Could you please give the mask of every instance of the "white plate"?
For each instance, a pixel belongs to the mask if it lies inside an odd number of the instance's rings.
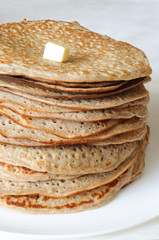
[[[104,207],[94,210],[66,215],[32,215],[19,213],[2,209],[0,209],[0,235],[12,236],[12,237],[24,239],[25,237],[31,239],[34,237],[34,239],[65,239],[90,236],[109,233],[124,229],[142,223],[159,215],[159,176],[158,172],[159,168],[159,129],[158,125],[159,121],[159,99],[158,97],[159,93],[154,89],[151,93],[151,102],[149,105],[150,115],[149,120],[151,128],[151,136],[149,145],[146,152],[146,165],[142,177],[121,191],[116,198]]]

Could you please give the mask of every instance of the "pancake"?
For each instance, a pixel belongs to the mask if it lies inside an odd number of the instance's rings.
[[[139,155],[142,150],[142,145],[140,144],[130,156],[116,168],[114,170],[104,173],[89,174],[77,177],[77,178],[65,180],[59,180],[41,181],[37,181],[31,182],[31,180],[28,182],[20,182],[19,180],[15,180],[11,179],[13,181],[10,181],[0,180],[0,196],[11,195],[17,195],[34,194],[45,195],[49,196],[62,198],[82,191],[90,190],[109,183],[113,181],[117,178],[124,172],[136,161],[139,156]],[[134,168],[138,168],[137,163]]]
[[[135,164],[135,176],[133,171],[134,165],[133,165],[121,175],[113,181],[107,184],[93,189],[80,192],[66,197],[60,198],[43,195],[19,195],[11,196],[9,195],[0,197],[0,205],[8,208],[27,213],[40,213],[44,214],[61,213],[66,213],[77,212],[81,211],[88,210],[100,207],[104,205],[114,198],[120,190],[122,188],[127,185],[138,177],[139,177],[143,170],[144,164],[144,159],[142,153],[138,159],[140,163],[136,165],[139,165],[137,170]]]
[[[57,82],[53,84],[41,82],[31,79],[27,79],[27,81],[29,81],[40,86],[48,88],[54,90],[63,92],[74,93],[95,93],[106,92],[114,90],[120,86],[124,85],[127,82],[125,81],[117,81],[107,82],[103,82],[97,83],[99,82],[91,83],[70,83],[68,84],[60,82],[57,83]],[[144,84],[152,80],[150,76],[143,78],[143,82]],[[136,79],[134,79],[130,81],[136,81]]]
[[[23,182],[46,181],[54,179],[73,179],[78,177],[82,175],[79,174],[73,175],[58,174],[54,174],[45,172],[36,171],[29,168],[27,168],[23,166],[19,166],[11,164],[5,163],[7,162],[1,162],[0,160],[0,180],[5,180],[12,181]]]
[[[25,92],[33,93],[33,94],[46,96],[50,97],[57,96],[61,97],[66,98],[69,96],[68,94],[63,94],[63,96],[59,93],[70,93],[70,95],[70,96],[74,96],[73,94],[79,95],[79,97],[84,96],[88,96],[84,94],[93,94],[103,92],[108,92],[116,89],[122,86],[127,82],[123,81],[120,81],[117,83],[113,85],[104,86],[96,87],[96,84],[94,84],[94,87],[81,87],[76,88],[70,87],[72,88],[62,86],[45,83],[31,80],[25,78],[6,75],[0,75],[0,87],[5,87]],[[132,82],[135,80],[131,80]],[[142,77],[141,80],[142,82]],[[140,78],[139,81],[140,83]]]
[[[147,132],[149,135],[149,131],[150,131],[148,126],[144,125],[143,127],[135,131],[125,132],[127,133],[122,133],[118,135],[116,135],[110,138],[106,139],[103,141],[94,142],[90,142],[89,145],[100,146],[106,146],[110,144],[122,144],[126,142],[132,142],[136,140],[140,140],[143,139]]]
[[[144,82],[146,78],[141,78],[132,80],[128,82],[124,82],[124,81],[117,86],[117,85],[111,89],[110,88],[106,90],[103,89],[103,91],[98,93],[81,93],[83,94],[78,93],[74,93],[68,92],[70,93],[60,91],[60,92],[55,91],[51,89],[33,84],[33,83],[23,79],[12,77],[6,77],[8,76],[2,77],[1,75],[0,80],[0,86],[2,91],[6,91],[12,93],[14,92],[16,94],[17,91],[20,92],[20,96],[23,96],[24,93],[28,93],[32,95],[36,95],[40,97],[49,98],[70,99],[84,99],[95,98],[99,98],[116,94],[116,93],[120,93],[124,91],[132,88]]]
[[[81,86],[79,86],[80,82],[77,87],[69,86],[63,86],[56,84],[52,84],[41,82],[35,81],[28,79],[27,78],[27,83],[28,81],[32,83],[36,86],[38,86],[45,87],[45,88],[59,92],[64,92],[78,94],[95,93],[108,92],[116,89],[125,84],[125,82],[124,81],[112,82],[108,83],[110,82],[95,83],[89,84],[82,84],[81,82]]]
[[[2,104],[8,108],[13,109],[14,111],[18,109],[20,112],[20,114],[28,114],[33,111],[33,112],[47,114],[45,115],[55,113],[78,112],[82,110],[78,109],[74,109],[61,107],[50,105],[32,100],[26,99],[22,97],[11,94],[11,93],[0,91],[0,104]],[[140,105],[146,106],[148,104],[149,100],[149,96],[147,93],[146,96],[135,100],[130,100],[129,102],[121,104],[120,107],[126,107]],[[102,107],[104,108],[101,109],[107,109],[112,108],[107,106],[107,108]],[[94,109],[91,109],[91,111],[94,111]]]
[[[21,154],[18,155],[17,153],[16,157],[14,157],[14,153],[16,153],[16,149],[18,149],[19,153],[21,153],[21,150],[25,148],[26,152],[28,151],[29,147],[18,146],[14,145],[6,144],[0,144],[0,159],[2,159],[2,163],[3,162],[20,166],[30,167],[30,163],[28,159],[25,155]],[[90,143],[89,144],[89,145],[97,146],[106,146],[110,145],[127,143],[131,142],[140,141],[144,138],[146,134],[150,135],[150,131],[148,126],[145,126],[140,129],[126,133],[120,134],[108,139],[108,140],[98,142]],[[44,162],[41,166],[38,162],[33,166],[34,161],[31,161],[31,158],[30,160],[32,164],[32,168],[39,171],[47,171],[49,169],[44,167],[44,170],[43,170]],[[31,149],[36,148],[38,151],[39,147],[31,147]],[[48,147],[48,151],[50,151],[49,149],[53,147]],[[21,155],[20,156],[20,157],[17,156]],[[32,158],[35,159],[35,158],[36,157]],[[40,148],[41,149],[42,145]],[[26,160],[27,158],[27,162]]]
[[[69,213],[92,209],[102,206],[114,198],[119,191],[140,176],[144,167],[144,149],[149,140],[150,129],[147,125],[148,112],[147,107],[149,100],[149,93],[143,85],[152,79],[148,76],[152,71],[145,53],[131,45],[94,32],[82,26],[76,22],[70,22],[45,20],[28,21],[24,20],[18,23],[0,24],[0,142],[0,205],[9,208],[27,213]],[[50,41],[69,48],[70,52],[68,60],[62,63],[43,58],[45,44]]]
[[[67,120],[77,122],[92,122],[105,120],[112,119],[125,119],[135,117],[133,116],[140,117],[146,117],[148,114],[147,107],[142,105],[126,106],[125,108],[124,106],[116,108],[104,109],[85,111],[71,112],[51,113],[33,111],[25,109],[22,108],[15,104],[6,102],[2,102],[1,104],[0,102],[0,113],[5,115],[6,109],[10,110],[10,112],[15,112],[13,113],[18,114],[27,119],[28,118],[34,120],[36,119],[34,118],[47,119],[52,119]],[[8,112],[6,116],[8,116],[9,118]],[[146,105],[146,103],[143,104]]]
[[[15,123],[11,120],[5,117],[1,116],[1,120],[2,120],[1,124],[2,128],[0,130],[0,142],[3,143],[8,143],[21,145],[19,140],[24,140],[26,141],[22,141],[24,147],[26,142],[28,147],[29,146],[36,146],[38,145],[34,143],[42,143],[43,147],[45,142],[46,145],[51,145],[53,146],[60,145],[79,144],[92,142],[97,141],[102,141],[116,135],[132,131],[139,129],[143,127],[146,121],[146,119],[139,119],[135,117],[131,119],[121,120],[114,120],[114,122],[109,122],[110,126],[107,130],[100,134],[91,136],[71,139],[62,138],[52,134],[46,132],[42,130],[37,130],[26,128],[23,127]],[[10,132],[8,126],[10,126],[11,127],[12,124],[12,127]]]
[[[9,23],[0,25],[0,30],[1,34],[0,39],[0,49],[1,53],[0,66],[0,70],[5,72],[9,75],[18,75],[40,80],[44,82],[50,81],[83,82],[95,82],[119,80],[129,80],[150,75],[152,71],[145,55],[142,51],[127,43],[115,40],[111,38],[89,30],[76,22],[69,22],[45,20],[28,21],[24,20],[18,23]],[[69,60],[63,64],[52,61],[47,60],[42,58],[45,45],[48,41],[53,41],[57,44],[63,45],[70,48],[70,53]]]
[[[127,142],[131,142],[137,140],[141,140],[145,134],[147,130],[147,127],[145,123],[144,125],[136,130],[130,129],[123,133],[117,134],[111,137],[109,137],[105,139],[101,141],[100,140],[87,142],[87,145],[93,145],[98,146],[98,144],[104,146],[111,144],[121,144]],[[48,144],[46,143],[35,142],[27,140],[21,139],[7,138],[3,136],[0,133],[0,143],[4,145],[13,145],[13,147],[17,146],[38,147],[52,147],[53,144],[49,143]],[[113,133],[114,135],[114,131],[113,129]],[[107,133],[110,134],[110,133],[111,132]]]
[[[81,89],[86,88],[101,87],[112,86],[117,84],[123,81],[114,81],[98,82],[99,81],[91,83],[81,82],[76,83],[72,82],[53,81],[48,82],[50,81],[44,82],[38,81],[38,79],[28,78],[23,77],[23,79],[28,79],[26,80],[31,81],[38,84],[42,86],[44,85],[45,87],[45,84],[51,86],[49,87],[55,86],[59,87],[74,88],[79,88],[77,89],[83,88]],[[6,76],[10,77],[11,76],[21,78],[21,76],[9,75],[4,71],[1,71],[0,69],[0,75],[4,77]]]
[[[84,121],[84,119],[83,118],[83,122],[75,121],[61,120],[57,119],[33,118],[22,116],[4,107],[0,107],[0,114],[10,119],[17,124],[24,127],[32,129],[43,130],[54,135],[65,138],[76,138],[90,136],[99,134],[109,129],[117,123],[117,120],[116,121],[110,118],[111,114],[107,116],[108,120],[102,121],[93,121],[89,117],[88,121]],[[144,118],[148,117],[147,108],[143,108],[139,106],[135,107],[130,108],[135,111],[130,112],[128,108],[125,112],[123,111],[117,111],[117,114],[118,113],[122,112],[114,118],[116,119],[125,119],[131,118],[135,116],[143,118]],[[5,118],[0,116],[0,121]],[[116,112],[112,110],[109,112],[113,113]],[[101,115],[106,112],[104,111],[100,113],[102,114]],[[13,124],[10,121],[9,124]],[[103,120],[105,119],[100,119]]]
[[[4,116],[0,114],[0,123],[1,127],[0,132],[1,134],[7,136],[5,137],[25,138],[29,138],[34,140],[36,137],[40,141],[44,142],[63,139],[71,139],[82,138],[99,134],[101,134],[111,128],[118,124],[119,120],[109,120],[97,122],[89,122],[91,123],[66,121],[47,119],[46,121],[41,119],[37,120],[37,125],[31,119],[27,119],[15,113],[8,109],[7,108],[4,115],[4,109],[3,112]],[[12,133],[11,133],[9,128],[7,127],[12,127]]]
[[[28,118],[24,116],[21,116],[8,109],[2,108],[4,109],[0,109],[0,114],[3,114],[3,116],[0,115],[0,123],[2,123],[1,132],[3,131],[3,133],[7,134],[7,130],[6,128],[9,123],[10,127],[11,125],[16,126],[14,123],[25,128],[27,128],[32,129],[45,131],[45,136],[47,132],[48,138],[50,133],[51,134],[62,138],[71,139],[96,135],[100,134],[109,129],[117,124],[119,120],[110,120],[94,122],[77,122],[62,120],[64,121],[53,119],[36,119]],[[8,122],[7,119],[12,119]],[[25,131],[23,128],[23,132]],[[38,139],[38,135],[37,133],[37,137]],[[18,127],[17,130],[18,132]]]
[[[148,92],[142,84],[140,85],[120,93],[118,93],[115,95],[105,97],[101,98],[85,99],[77,100],[79,99],[68,99],[66,100],[53,98],[49,98],[40,96],[32,95],[28,93],[22,93],[12,89],[11,93],[20,96],[24,97],[24,98],[36,101],[59,107],[64,107],[73,109],[86,110],[110,108],[122,105],[127,103],[133,101],[140,99],[147,96]],[[7,88],[1,88],[0,94],[2,90],[3,91],[10,92]]]
[[[45,148],[39,148],[31,147],[33,148],[21,147],[15,147],[8,145],[0,145],[0,161],[3,162],[7,161],[8,165],[1,164],[1,170],[9,174],[9,172],[18,179],[23,179],[23,176],[26,175],[25,180],[26,178],[30,179],[30,175],[38,175],[37,171],[35,174],[31,171],[29,175],[29,169],[39,171],[45,172],[41,174],[45,176],[47,172],[54,174],[72,175],[93,173],[110,171],[117,167],[121,162],[125,161],[138,146],[138,141],[134,142],[115,145],[101,146],[95,146],[79,145],[63,147]],[[27,167],[26,174],[24,169],[19,167],[20,166]],[[10,164],[16,166],[9,166]],[[17,170],[15,169],[17,164]]]

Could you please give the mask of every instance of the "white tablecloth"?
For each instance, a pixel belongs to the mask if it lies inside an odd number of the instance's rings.
[[[79,21],[83,25],[93,30],[103,34],[106,34],[118,40],[122,40],[130,43],[140,48],[145,52],[149,59],[153,70],[152,78],[153,80],[148,87],[150,91],[155,88],[159,90],[159,13],[159,0],[56,0],[53,1],[49,0],[0,0],[0,23],[19,21],[25,18],[29,20],[36,19],[51,19],[72,21],[73,20]],[[159,239],[159,217],[151,220],[150,221],[134,227],[118,232],[96,237],[86,238],[89,239],[96,239],[127,240],[131,239],[136,240],[154,240]],[[0,233],[0,240],[10,239],[14,238],[8,238]]]

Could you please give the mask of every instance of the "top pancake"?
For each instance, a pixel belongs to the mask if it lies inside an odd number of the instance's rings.
[[[97,33],[95,33],[87,29],[76,22],[68,22],[47,20],[29,21],[24,20],[18,23],[11,23],[0,25],[0,71],[10,75],[19,75],[45,82],[57,81],[70,82],[98,82],[118,80],[128,80],[146,76],[151,74],[151,68],[145,54],[140,50],[128,44]],[[60,63],[53,61],[43,59],[43,55],[45,44],[50,41],[70,48],[70,55],[68,61],[64,63]]]

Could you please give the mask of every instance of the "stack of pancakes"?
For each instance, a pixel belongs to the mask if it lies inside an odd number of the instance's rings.
[[[149,130],[147,123],[147,105],[149,101],[149,94],[143,84],[150,80],[151,69],[144,53],[140,50],[128,44],[88,30],[76,22],[67,22],[46,20],[42,21],[24,21],[17,23],[4,24],[0,26],[0,205],[26,212],[41,213],[67,213],[96,208],[105,204],[109,201],[125,186],[136,179],[142,172],[144,165],[144,148],[148,142]],[[61,63],[43,59],[44,48],[47,42],[52,42],[70,47],[70,55],[67,62]]]

